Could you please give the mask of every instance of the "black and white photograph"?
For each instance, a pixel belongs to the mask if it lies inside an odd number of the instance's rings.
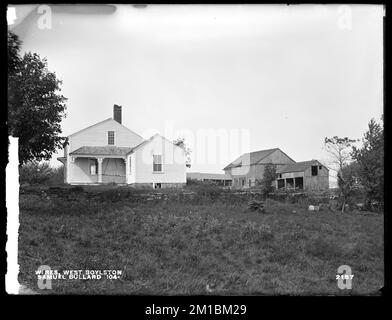
[[[295,4],[7,4],[7,102],[8,157],[6,166],[7,256],[6,292],[10,295],[247,296],[382,296],[385,285],[384,248],[384,60],[385,6],[365,4]],[[144,315],[180,316],[181,312],[193,315],[247,314],[246,304],[198,305],[186,310],[173,306],[152,305],[143,310]]]

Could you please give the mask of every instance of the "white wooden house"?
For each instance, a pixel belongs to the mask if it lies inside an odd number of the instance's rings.
[[[113,117],[83,129],[68,136],[68,144],[64,149],[64,156],[57,159],[64,164],[64,182],[71,184],[99,184],[112,183],[139,186],[150,186],[155,188],[168,187],[178,187],[186,184],[186,155],[184,149],[175,145],[164,137],[157,134],[146,140],[136,133],[121,124],[122,110],[121,106],[114,105],[113,112]]]

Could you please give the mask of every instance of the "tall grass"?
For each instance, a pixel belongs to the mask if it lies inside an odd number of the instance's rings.
[[[213,294],[375,294],[383,284],[383,231],[382,216],[371,214],[337,214],[329,211],[315,213],[299,208],[294,215],[290,205],[270,201],[266,203],[267,215],[247,211],[247,201],[233,203],[217,201],[186,203],[175,201],[140,202],[114,201],[99,202],[86,198],[83,194],[68,201],[51,196],[43,202],[39,195],[21,195],[19,245],[20,282],[27,284],[37,292],[35,271],[39,266],[45,264],[56,270],[73,269],[116,269],[124,271],[121,280],[82,281],[76,280],[53,281],[53,290],[42,293],[147,294],[171,295],[176,294],[212,294],[205,289],[208,284],[213,288]],[[343,264],[350,265],[355,275],[353,289],[350,293],[338,289],[335,278],[338,267]]]

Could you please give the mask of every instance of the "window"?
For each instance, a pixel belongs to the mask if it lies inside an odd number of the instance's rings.
[[[115,144],[114,137],[114,131],[108,131],[108,143],[109,145],[113,145]]]
[[[95,160],[91,160],[93,161],[90,164],[90,175],[97,175],[98,171],[97,164]]]
[[[153,155],[153,172],[162,172],[162,156],[160,155]]]
[[[131,163],[132,165],[131,158],[131,157],[129,157],[129,174],[131,174],[132,170],[132,166]]]
[[[157,189],[161,189],[161,183],[155,183],[154,188]]]
[[[278,177],[281,178],[282,178],[282,174],[278,174]]]
[[[317,176],[318,172],[318,166],[311,166],[311,170],[312,176]]]
[[[322,166],[320,164],[319,169],[320,170],[322,170]]]
[[[249,179],[248,182],[249,187],[251,187],[251,179]]]

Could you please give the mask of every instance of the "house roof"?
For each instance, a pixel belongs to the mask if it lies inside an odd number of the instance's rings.
[[[274,149],[269,149],[257,151],[249,153],[246,153],[242,155],[227,166],[222,170],[225,170],[234,167],[240,166],[243,160],[248,159],[249,159],[249,165],[251,165],[255,164],[259,162],[277,150],[279,150],[279,148],[272,148]]]
[[[155,138],[153,137],[159,136],[168,142],[179,148],[183,149],[184,151],[184,148],[180,146],[178,146],[171,141],[166,138],[163,136],[157,133],[150,137],[149,139],[145,140],[139,144],[132,148],[131,149],[127,154],[127,155],[136,151],[146,144],[147,144],[153,140]]]
[[[147,140],[142,141],[141,143],[133,147],[127,147],[105,146],[83,146],[69,153],[71,155],[89,155],[106,156],[104,155],[111,156],[119,156],[124,157],[134,152],[144,145],[152,141],[155,136],[160,134],[156,134]],[[166,137],[160,136],[163,138],[169,142],[172,143],[172,142],[165,138]]]
[[[315,165],[321,165],[321,163],[319,161],[315,160],[312,160],[308,161],[298,162],[293,164],[289,164],[277,170],[277,173],[281,173],[298,172],[302,172],[309,168],[310,166]]]
[[[204,179],[215,180],[232,180],[231,176],[227,174],[209,173],[192,172],[188,172],[190,173],[187,173],[187,178],[192,179],[196,179],[200,180]]]
[[[75,132],[69,135],[68,137],[70,137],[82,132],[86,130],[101,124],[106,122],[110,120],[112,120],[112,118],[108,118],[104,120],[97,123],[91,125]]]
[[[67,137],[71,137],[84,131],[99,125],[109,121],[115,121],[116,123],[117,124],[123,127],[132,133],[138,136],[142,139],[144,140],[145,139],[138,134],[128,128],[121,123],[119,123],[115,120],[112,118],[108,118],[104,120],[89,126],[71,134]]]
[[[132,149],[133,148],[127,147],[105,146],[83,146],[79,148],[70,153],[70,155],[99,155],[103,156],[106,155],[115,156],[119,156],[123,157],[127,155]]]

